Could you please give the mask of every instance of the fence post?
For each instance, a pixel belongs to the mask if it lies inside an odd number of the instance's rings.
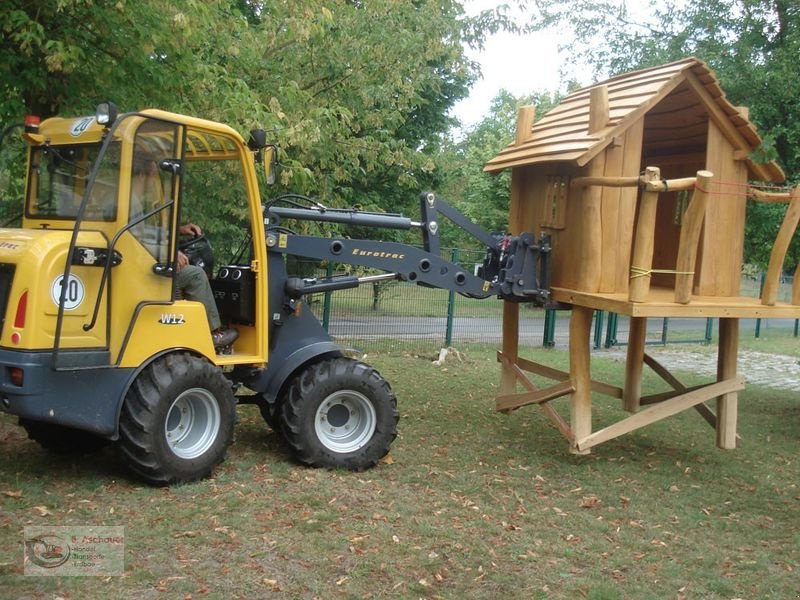
[[[765,281],[765,275],[762,270],[760,278],[759,293],[759,297],[763,297],[763,292]],[[761,323],[761,319],[757,317],[756,321],[755,334],[755,338],[759,338],[760,336]]]
[[[795,321],[794,328],[794,337],[798,337],[800,332],[800,319],[796,319]]]
[[[452,344],[452,339],[454,318],[455,300],[455,292],[451,289],[448,293],[447,318],[446,323],[446,331],[445,346],[449,348]],[[452,248],[450,260],[453,264],[458,264],[460,257],[458,248]]]
[[[662,326],[661,344],[666,345],[668,340],[669,318],[664,316]]]
[[[594,340],[594,349],[599,349],[602,344],[602,333],[604,318],[604,310],[596,310],[595,313]]]
[[[606,331],[606,335],[605,348],[610,348],[616,345],[618,341],[617,338],[618,314],[611,312],[608,317],[608,323]]]
[[[555,344],[554,337],[556,314],[555,308],[554,310],[549,308],[545,310],[543,338],[543,347],[553,347]]]
[[[329,327],[332,295],[332,291],[326,291],[324,294],[323,313],[322,326],[327,334]],[[326,269],[326,278],[332,278],[334,270],[333,265],[329,260]]]
[[[713,326],[713,318],[707,318],[706,323],[705,337],[704,340],[705,344],[710,344],[712,340]]]

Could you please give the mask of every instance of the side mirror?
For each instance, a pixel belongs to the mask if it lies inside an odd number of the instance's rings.
[[[256,151],[264,149],[267,145],[267,141],[266,131],[262,129],[254,129],[250,131],[250,137],[248,142],[248,146],[251,150]]]

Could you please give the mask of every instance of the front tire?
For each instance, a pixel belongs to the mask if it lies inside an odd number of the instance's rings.
[[[185,483],[206,477],[224,460],[227,449],[232,442],[235,422],[235,399],[229,382],[219,369],[204,359],[187,354],[170,354],[155,361],[143,370],[134,382],[125,399],[119,425],[120,433],[119,446],[123,459],[135,473],[154,484]]]
[[[391,443],[396,437],[399,417],[396,406],[396,398],[389,385],[374,368],[349,358],[334,358],[315,363],[301,372],[291,384],[282,407],[282,430],[291,449],[298,460],[310,466],[362,470],[372,467],[389,452]]]

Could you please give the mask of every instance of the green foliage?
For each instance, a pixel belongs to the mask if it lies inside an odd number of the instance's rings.
[[[557,97],[542,93],[517,98],[507,90],[501,90],[492,101],[489,115],[464,133],[462,140],[445,149],[444,157],[447,162],[446,170],[449,176],[443,188],[443,195],[464,214],[478,224],[490,231],[507,231],[508,225],[510,170],[494,175],[483,172],[484,165],[514,139],[518,108],[527,105],[536,105],[538,117],[557,104]],[[473,239],[452,232],[449,237],[445,235],[445,244],[466,247],[474,244]]]
[[[8,18],[0,28],[0,68],[9,75],[3,78],[0,119],[18,121],[25,112],[72,115],[90,113],[97,100],[111,98],[124,110],[157,107],[230,123],[244,132],[256,125],[264,126],[281,146],[283,168],[279,189],[317,195],[330,205],[360,204],[386,210],[415,210],[417,190],[438,184],[438,151],[452,123],[447,111],[467,93],[477,69],[464,55],[464,43],[480,46],[484,33],[511,26],[501,7],[468,19],[459,2],[383,0],[368,3],[334,0],[323,5],[315,1],[208,0],[167,6],[154,0],[103,2],[92,0],[46,0],[35,3],[12,0]]]

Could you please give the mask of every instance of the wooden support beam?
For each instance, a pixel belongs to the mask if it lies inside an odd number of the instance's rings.
[[[541,404],[566,395],[574,391],[574,387],[571,381],[563,381],[547,388],[536,391],[527,392],[502,396],[498,396],[495,400],[496,404],[496,411],[501,412],[506,412],[517,409],[530,404]]]
[[[565,381],[570,379],[570,374],[566,372],[521,358],[517,358],[517,364],[521,369],[538,375],[559,381]],[[616,398],[622,398],[623,390],[619,387],[592,379],[591,384],[592,391]]]
[[[535,118],[535,106],[529,105],[519,108],[517,116],[515,143],[517,145],[521,145],[532,138],[532,129]]]
[[[719,340],[717,377],[718,381],[726,381],[736,377],[739,333],[739,320],[735,318],[719,318]],[[738,399],[737,390],[733,389],[720,393],[717,399],[717,447],[724,449],[736,449],[737,431]]]
[[[652,181],[646,182],[644,185],[646,190],[660,192],[671,192],[689,190],[695,189],[696,183],[696,177],[689,177],[687,178],[683,178],[666,180]]]
[[[689,392],[647,408],[618,422],[587,436],[577,439],[576,446],[579,451],[584,451],[604,442],[611,440],[668,417],[715,397],[735,392],[744,388],[744,380],[740,376],[730,379],[717,382]]]
[[[765,192],[754,187],[750,187],[748,190],[748,197],[754,200],[769,203],[787,203],[792,199],[792,194],[785,192]]]
[[[697,171],[697,181],[691,201],[683,216],[680,234],[678,252],[675,271],[675,303],[688,304],[691,299],[699,241],[704,221],[711,180],[714,175],[708,171]]]
[[[508,358],[511,364],[515,363],[518,355],[519,335],[519,304],[506,301],[503,302],[502,349],[503,355]],[[502,362],[501,369],[500,394],[506,395],[516,392],[517,380],[515,372],[509,368],[506,362]]]
[[[571,428],[576,440],[581,439],[591,434],[592,428],[592,410],[590,360],[590,334],[593,310],[587,307],[573,306],[570,318],[569,341],[569,362],[572,381],[575,388],[570,397]],[[571,452],[585,455],[588,451],[573,444]]]
[[[683,393],[697,389],[703,386],[686,387],[671,373],[662,365],[655,360],[652,356],[645,354],[644,360],[647,365],[677,392]],[[694,408],[704,419],[710,425],[715,429],[717,428],[717,419],[715,413],[703,403],[694,406]],[[654,402],[655,395],[642,400],[642,404]],[[742,438],[737,434],[736,436],[737,442]]]
[[[638,219],[636,225],[635,238],[631,263],[631,280],[629,292],[629,301],[634,302],[645,302],[649,293],[653,253],[658,192],[652,191],[642,191]],[[652,182],[660,180],[660,170],[656,167],[647,167],[645,173],[646,182]]]
[[[608,177],[604,176],[590,177],[579,177],[575,178],[570,181],[570,187],[575,188],[592,186],[615,187],[638,187],[642,182],[639,176],[619,177]]]
[[[595,134],[604,129],[608,124],[610,119],[608,87],[604,84],[590,89],[589,108],[589,119],[588,132],[590,135]]]
[[[643,358],[645,364],[659,376],[663,380],[676,390],[682,390],[686,389],[680,381],[662,365],[649,354],[645,354]]]
[[[642,406],[656,404],[660,402],[666,401],[690,391],[692,391],[703,388],[707,384],[700,384],[702,385],[693,386],[679,390],[675,389],[641,397],[640,403]],[[701,405],[696,405],[696,407]]]
[[[629,412],[634,413],[638,411],[640,405],[643,367],[643,362],[645,354],[646,328],[647,318],[641,317],[630,317],[629,336],[625,369],[625,379],[623,397],[623,409]]]
[[[570,427],[562,417],[551,407],[547,403],[538,404],[545,413],[555,424],[564,437],[573,445],[574,435]],[[530,392],[536,392],[537,388],[525,375],[523,371],[515,364],[510,362],[509,358],[501,353],[498,353],[498,358],[510,371],[514,372],[522,385]]]
[[[780,283],[780,278],[788,249],[800,221],[800,186],[793,188],[790,202],[773,246],[761,296],[762,305],[774,306],[777,300],[777,295]]]

